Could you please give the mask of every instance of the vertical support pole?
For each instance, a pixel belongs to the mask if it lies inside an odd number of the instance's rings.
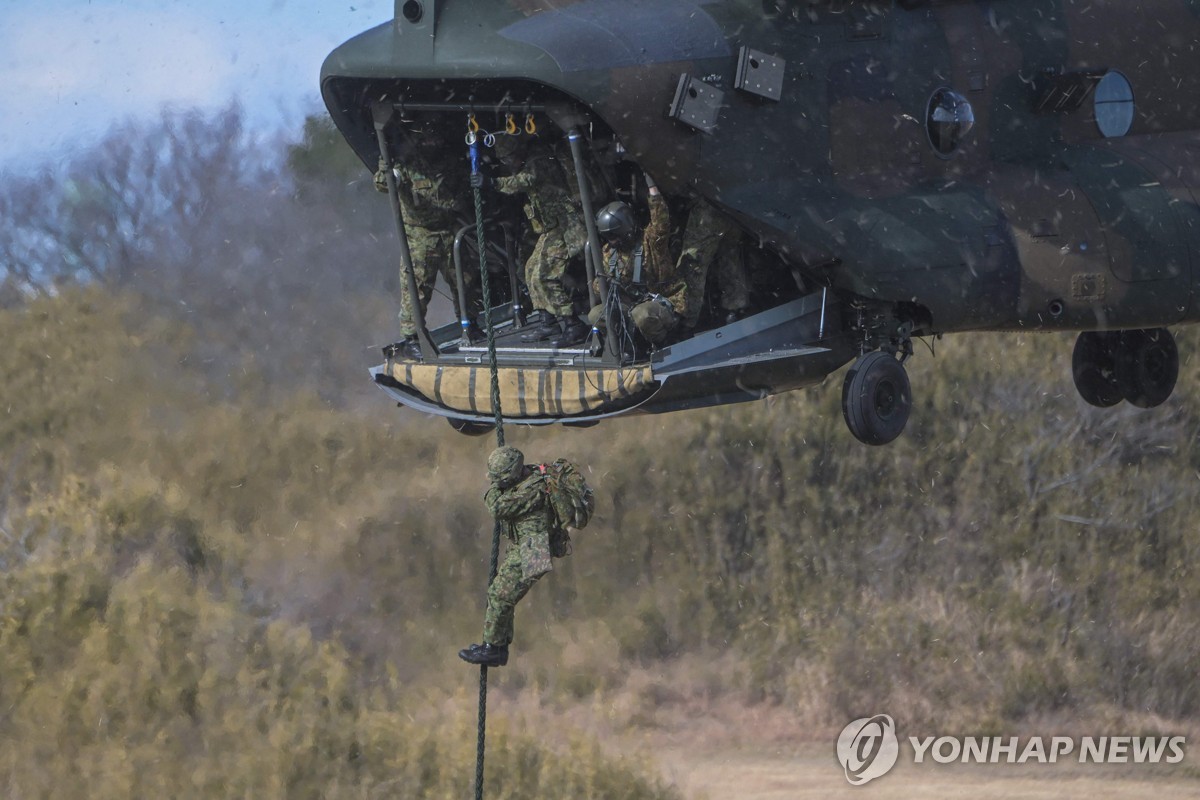
[[[589,308],[595,306],[599,301],[599,296],[595,286],[596,282],[596,270],[592,252],[592,244],[590,240],[585,243],[585,259],[588,287]]]
[[[587,234],[587,246],[585,255],[592,267],[591,272],[599,286],[600,302],[608,309],[608,286],[601,262],[602,252],[591,199],[590,186],[587,179],[582,150],[582,134],[576,126],[568,132],[568,138],[575,169]],[[606,338],[607,352],[617,355],[616,338],[611,319],[606,321]]]
[[[596,226],[594,210],[582,152],[582,135],[577,128],[572,128],[567,135],[576,173],[577,185],[579,190],[587,235],[588,270],[589,280],[600,275],[602,292],[606,287],[606,281],[600,264],[602,251]]]
[[[420,298],[399,197],[398,187],[393,169],[394,165],[387,140],[386,128],[395,110],[391,103],[377,102],[372,105],[372,113],[380,154],[385,166],[385,176],[398,235],[401,267],[408,284],[411,306],[409,310],[416,329],[423,356],[427,358],[435,357],[440,353],[432,343],[420,305]]]
[[[507,223],[501,223],[505,239],[505,251],[506,265],[510,283],[512,318],[514,327],[519,328],[525,324],[521,306],[516,264],[514,255],[516,247],[515,237],[511,225]]]

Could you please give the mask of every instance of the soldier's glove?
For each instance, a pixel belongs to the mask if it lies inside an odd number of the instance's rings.
[[[647,173],[644,173],[646,184],[648,189],[658,189],[657,185],[653,178]]]
[[[671,316],[673,318],[677,320],[679,316],[675,308],[669,299],[657,293],[649,293],[648,300],[656,303],[665,309]]]
[[[387,193],[388,189],[386,177],[386,165],[382,158],[380,158],[377,171],[374,174],[374,185],[376,190],[382,193]]]
[[[477,173],[473,173],[470,177],[470,184],[472,188],[482,190],[486,185],[486,177],[483,173],[479,172]]]

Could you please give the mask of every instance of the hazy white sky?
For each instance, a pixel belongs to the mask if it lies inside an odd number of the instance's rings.
[[[344,40],[391,18],[394,0],[0,0],[0,168],[18,168],[66,158],[68,148],[92,144],[115,122],[131,117],[153,118],[163,105],[217,109],[238,96],[256,125],[297,128],[304,114],[322,110],[318,89],[319,67],[327,53]]]

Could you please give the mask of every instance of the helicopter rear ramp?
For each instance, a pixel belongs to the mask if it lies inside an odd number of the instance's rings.
[[[657,413],[752,400],[818,383],[858,354],[853,341],[844,334],[838,309],[822,290],[653,352],[647,360],[625,365],[577,351],[545,351],[536,356],[526,348],[497,348],[500,403],[505,421],[520,424],[585,424],[628,413]],[[473,347],[463,347],[460,353],[446,347],[436,360],[421,362],[393,359],[371,370],[376,383],[402,405],[455,419],[486,424],[494,421],[490,371]]]

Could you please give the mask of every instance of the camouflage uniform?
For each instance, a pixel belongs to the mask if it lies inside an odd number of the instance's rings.
[[[453,241],[457,231],[473,214],[466,159],[454,159],[447,151],[423,142],[396,167],[397,185],[420,303],[420,313],[425,314],[438,273],[442,274],[450,289],[456,316],[458,312],[458,290],[452,255]],[[399,325],[401,334],[406,337],[415,336],[417,327],[412,315],[412,303],[407,276],[401,268]],[[477,272],[464,267],[463,274],[468,313],[482,311]],[[376,186],[387,190],[380,171],[376,176]]]
[[[526,199],[524,212],[538,238],[525,267],[525,279],[534,309],[546,310],[561,318],[573,315],[572,301],[563,284],[564,275],[571,260],[582,255],[587,239],[578,191],[575,187],[573,166],[565,163],[552,153],[546,152],[532,156],[515,175],[498,179],[495,186],[504,194],[523,194]]]
[[[509,542],[504,560],[489,588],[484,630],[484,641],[495,646],[507,646],[513,640],[513,622],[515,607],[540,577],[551,570],[550,536],[555,523],[543,475],[533,467],[524,467],[521,481],[507,489],[494,484],[485,495],[485,503],[492,514],[502,525]]]
[[[678,276],[669,248],[670,222],[668,206],[661,194],[652,194],[647,198],[652,218],[642,234],[642,281],[647,291],[665,299],[671,306],[670,310],[655,302],[642,302],[632,309],[631,318],[638,329],[652,342],[661,343],[674,325],[673,314],[686,319],[688,315],[688,287]],[[603,250],[603,260],[610,275],[621,287],[630,288],[634,277],[636,256],[634,246],[616,247],[606,243]],[[599,324],[602,310],[597,306],[589,315],[589,321],[594,325]]]
[[[701,198],[693,205],[684,234],[682,251],[678,263],[678,272],[686,287],[686,300],[680,312],[683,324],[689,328],[695,327],[702,311],[708,271],[715,259],[717,266],[717,276],[722,308],[728,312],[741,312],[750,305],[745,259],[742,250],[742,231],[726,216],[717,211],[711,204]]]
[[[672,300],[674,306],[677,294],[680,303],[686,302],[685,292],[679,291],[684,288],[678,280],[669,249],[670,221],[669,210],[664,197],[660,194],[649,195],[650,221],[642,235],[643,258],[642,271],[642,280],[649,291],[660,294]],[[635,269],[634,248],[630,247],[617,248],[606,243],[603,249],[603,261],[617,282],[626,288],[632,284]],[[676,311],[683,316],[683,309],[676,304]]]

